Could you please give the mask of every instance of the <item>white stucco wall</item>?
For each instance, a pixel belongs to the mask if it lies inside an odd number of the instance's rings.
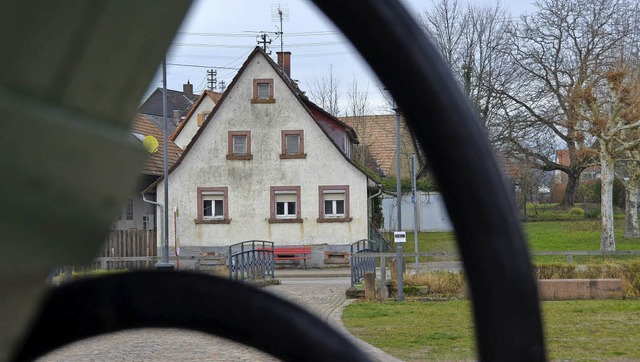
[[[368,232],[367,209],[367,177],[343,157],[263,57],[259,53],[250,63],[197,141],[182,161],[181,165],[169,176],[169,207],[172,211],[178,205],[180,212],[180,237],[182,246],[222,246],[253,239],[272,240],[278,245],[324,244],[345,245],[366,237]],[[232,221],[228,224],[196,224],[197,212],[197,187],[215,187],[228,186],[229,216]],[[349,185],[351,222],[329,223],[318,223],[319,206],[318,185]],[[301,216],[304,223],[270,224],[270,186],[301,186]],[[227,131],[250,130],[253,159],[249,161],[227,160]],[[282,130],[297,130],[304,129],[304,148],[307,159],[280,159]],[[275,104],[251,104],[253,78],[273,78]],[[158,200],[164,200],[163,183],[158,184]],[[173,245],[174,225],[170,222],[170,244]]]
[[[198,127],[198,114],[201,114],[202,112],[209,113],[214,108],[215,104],[211,98],[207,96],[205,96],[202,101],[191,115],[191,117],[184,122],[186,122],[183,128],[175,139],[174,142],[177,146],[184,150],[188,145],[193,137],[196,133],[200,127]]]

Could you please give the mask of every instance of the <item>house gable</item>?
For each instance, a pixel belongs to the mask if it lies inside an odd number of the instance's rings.
[[[309,109],[300,99],[299,91],[284,79],[281,72],[262,50],[255,49],[212,112],[186,148],[182,156],[171,171],[169,187],[170,204],[180,207],[181,219],[187,220],[180,228],[185,235],[198,235],[188,242],[194,245],[203,244],[227,245],[241,240],[268,239],[282,244],[339,242],[346,243],[366,237],[368,229],[367,208],[367,175],[354,165],[340,150],[314,118]],[[228,217],[224,223],[196,223],[197,189],[227,187]],[[319,221],[319,193],[334,188],[345,191],[346,184],[350,217],[327,223]],[[298,193],[295,214],[300,216],[285,223],[272,221],[274,193],[279,190]],[[303,153],[285,154],[286,135],[291,135],[300,142]],[[270,94],[264,93],[264,100],[256,101],[256,79],[268,85]],[[234,154],[234,136],[242,137],[244,156]],[[158,198],[162,197],[163,187],[158,187]]]
[[[176,143],[181,149],[185,149],[197,132],[222,96],[223,94],[206,90],[205,90],[195,103],[182,122],[178,126],[174,133],[171,135],[170,139]]]

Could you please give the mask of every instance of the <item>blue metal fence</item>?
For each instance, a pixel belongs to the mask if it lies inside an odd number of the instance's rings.
[[[274,243],[270,241],[251,240],[234,244],[228,247],[228,260],[229,278],[233,280],[240,281],[248,279],[257,279],[274,278]]]

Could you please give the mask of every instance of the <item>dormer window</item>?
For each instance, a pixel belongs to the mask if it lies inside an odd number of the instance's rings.
[[[273,79],[253,79],[253,94],[252,103],[275,103],[273,81]]]

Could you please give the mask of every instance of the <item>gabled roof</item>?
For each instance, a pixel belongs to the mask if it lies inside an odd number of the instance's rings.
[[[353,128],[339,119],[327,112],[319,106],[309,100],[306,96],[302,96],[301,99],[304,104],[313,111],[319,112],[325,117],[330,119],[344,128],[345,128],[347,134],[351,140],[355,145],[359,143],[357,136],[357,134]],[[312,115],[315,119],[316,117],[312,112]]]
[[[371,115],[361,116],[339,117],[342,121],[353,128],[359,136],[361,144],[365,146],[371,154],[382,171],[386,176],[395,171],[391,170],[395,160],[396,142],[396,117],[393,113],[388,115]],[[403,141],[412,135],[406,125],[404,118],[401,118],[401,134]],[[415,153],[413,150],[408,153]]]
[[[210,91],[211,90],[205,90],[198,98],[192,106],[182,121],[178,124],[176,129],[170,137],[171,140],[174,141],[176,137],[177,137],[184,127],[186,123],[192,116],[195,111],[206,97],[210,98],[214,103],[214,105],[218,103],[222,96],[222,93]]]
[[[150,135],[155,137],[158,141],[159,147],[157,152],[149,155],[142,174],[157,176],[163,175],[164,167],[164,141],[163,133],[144,115],[138,114],[135,118],[130,132],[146,136]],[[168,156],[168,166],[170,167],[174,165],[178,160],[182,151],[180,148],[171,141],[169,141]]]
[[[230,94],[240,78],[255,56],[262,55],[277,74],[313,120],[314,120],[320,129],[345,159],[368,178],[370,178],[367,172],[344,154],[341,149],[320,125],[310,108],[314,106],[321,109],[304,97],[302,91],[298,88],[275,62],[259,47],[255,47],[251,54],[247,58],[244,63],[210,113],[189,144],[184,150],[181,156],[171,168],[168,173],[173,172],[181,163],[196,142],[218,110],[224,102],[228,94]],[[146,192],[155,188],[158,183],[162,181],[162,176],[147,188]],[[347,125],[333,116],[327,113],[328,116],[341,124]]]
[[[181,91],[167,89],[168,117],[172,116],[174,110],[179,110],[181,117],[185,117],[193,105],[198,99],[200,95],[194,94],[192,95],[186,94]],[[162,88],[158,87],[140,106],[138,109],[139,113],[163,117]]]

